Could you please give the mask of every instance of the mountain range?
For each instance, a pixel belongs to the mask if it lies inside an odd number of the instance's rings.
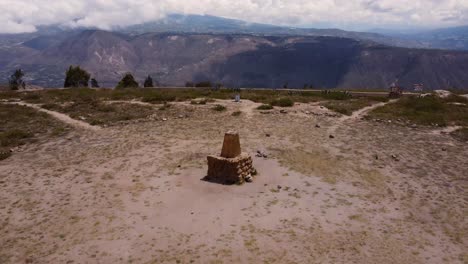
[[[161,84],[179,86],[186,82],[210,81],[236,87],[282,87],[301,88],[305,86],[319,88],[385,88],[397,79],[402,86],[410,88],[416,83],[423,83],[427,89],[451,88],[468,89],[468,51],[462,51],[468,48],[467,31],[464,27],[416,33],[411,36],[403,34],[382,35],[374,33],[351,32],[335,29],[312,29],[290,28],[259,24],[208,16],[196,16],[170,15],[165,20],[106,31],[91,29],[64,29],[58,26],[41,27],[36,33],[7,35],[0,35],[0,83],[5,81],[15,68],[22,68],[27,74],[27,82],[46,87],[62,87],[65,70],[70,65],[79,65],[88,70],[104,86],[113,87],[125,72],[132,72],[140,81],[149,74]]]

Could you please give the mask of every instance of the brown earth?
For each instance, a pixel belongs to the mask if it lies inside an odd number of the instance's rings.
[[[22,151],[0,162],[0,263],[467,263],[468,229],[467,190],[468,146],[446,134],[434,133],[428,128],[411,128],[393,124],[369,122],[354,114],[351,118],[341,118],[315,104],[299,104],[283,113],[278,110],[264,111],[254,110],[259,105],[246,100],[239,104],[228,101],[219,101],[212,103],[225,105],[229,111],[219,112],[211,110],[213,104],[191,106],[189,102],[173,104],[162,119],[148,118],[99,129],[76,129],[65,136],[32,143],[22,147]],[[202,181],[207,171],[206,156],[219,153],[224,135],[227,130],[239,131],[243,151],[252,155],[258,174],[251,184],[228,186]],[[257,150],[268,154],[268,158],[254,157]],[[239,117],[230,115],[237,110],[244,111]]]

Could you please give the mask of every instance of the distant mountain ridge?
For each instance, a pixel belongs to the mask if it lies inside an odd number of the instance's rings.
[[[280,87],[301,88],[305,85],[317,88],[386,88],[397,78],[404,87],[411,88],[414,83],[423,83],[426,89],[468,88],[468,52],[436,50],[410,49],[386,46],[372,42],[338,37],[300,36],[267,36],[251,34],[154,33],[136,34],[93,30],[71,32],[64,40],[51,41],[50,46],[40,44],[49,40],[41,38],[27,41],[8,48],[0,48],[0,75],[4,82],[14,69],[20,67],[26,71],[28,82],[46,87],[62,87],[65,70],[70,64],[79,65],[88,70],[104,87],[113,87],[126,71],[134,73],[138,80],[142,80],[149,74],[161,84],[178,86],[182,86],[188,81],[206,81],[219,82],[231,87]]]

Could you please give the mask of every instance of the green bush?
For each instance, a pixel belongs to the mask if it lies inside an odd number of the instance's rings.
[[[270,105],[273,106],[286,107],[290,107],[294,106],[294,101],[293,101],[289,98],[283,97],[285,98],[281,98],[273,100]]]
[[[86,71],[78,66],[76,67],[70,66],[68,70],[66,72],[66,76],[65,80],[64,85],[65,88],[72,87],[88,87],[88,85],[90,78],[90,74]]]
[[[136,82],[136,81],[131,73],[127,73],[119,82],[116,87],[116,89],[133,88],[138,88],[139,86],[138,82]]]
[[[270,110],[274,108],[272,105],[268,104],[264,104],[259,106],[256,108],[259,110]]]

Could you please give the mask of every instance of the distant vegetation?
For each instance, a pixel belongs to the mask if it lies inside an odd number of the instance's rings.
[[[100,87],[97,80],[94,78],[92,78],[91,81],[91,87],[94,88],[99,88]]]
[[[279,98],[272,101],[270,102],[271,106],[287,107],[291,107],[294,106],[294,101],[292,99],[283,97],[284,98]]]
[[[139,86],[138,82],[136,81],[131,73],[127,73],[120,81],[117,85],[116,88],[116,89],[133,88],[138,88]]]
[[[441,126],[452,125],[468,126],[468,99],[456,95],[452,95],[447,98],[440,98],[436,96],[429,96],[421,98],[415,96],[411,97],[405,97],[396,102],[377,109],[370,113],[371,118],[376,118],[392,120],[400,119],[423,125],[437,125]]]
[[[144,85],[143,85],[145,88],[154,87],[154,85],[152,77],[149,75],[148,75],[144,82]]]
[[[66,72],[66,76],[65,80],[64,85],[65,88],[72,87],[79,87],[77,88],[84,87],[88,87],[89,82],[90,78],[90,74],[85,70],[80,68],[80,66],[75,66],[77,67],[70,66],[68,70]]]
[[[20,88],[25,89],[26,84],[24,80],[23,81],[24,73],[21,69],[18,69],[10,76],[9,81],[9,86],[10,90],[19,90]]]

